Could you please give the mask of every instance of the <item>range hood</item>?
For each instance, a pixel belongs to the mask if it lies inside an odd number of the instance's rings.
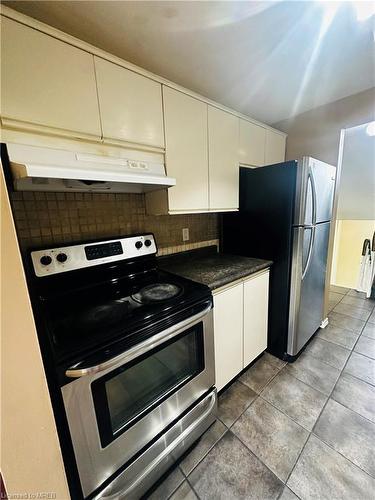
[[[22,191],[52,191],[134,193],[139,193],[167,188],[175,185],[177,180],[166,176],[164,164],[161,160],[161,155],[150,156],[145,160],[141,153],[132,152],[125,158],[126,151],[121,150],[121,156],[115,156],[111,154],[95,154],[53,149],[42,147],[7,143],[7,147],[11,170],[13,177],[15,190]]]

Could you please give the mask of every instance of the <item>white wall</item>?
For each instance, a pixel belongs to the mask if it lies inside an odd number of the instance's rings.
[[[286,159],[295,159],[304,155],[312,156],[320,160],[337,165],[340,133],[341,129],[357,126],[375,120],[375,87],[365,91],[308,111],[290,119],[277,122],[274,126],[288,134]]]
[[[359,274],[362,248],[364,239],[372,239],[375,228],[375,137],[367,135],[367,124],[354,127],[345,130],[341,170],[340,188],[338,194],[338,204],[331,279],[331,284],[352,288],[356,288]]]
[[[341,175],[339,193],[337,219],[342,220],[375,220],[375,137],[368,134],[367,129],[368,124],[365,124],[345,130]]]
[[[1,387],[0,443],[1,449],[1,471],[7,492],[9,498],[42,498],[43,492],[49,493],[57,500],[66,500],[70,498],[56,427],[45,376],[35,326],[9,201],[2,169],[0,161],[1,233]]]
[[[331,283],[335,285],[351,288],[356,288],[359,274],[363,242],[367,237],[371,241],[375,228],[375,221],[371,220],[338,220],[335,236],[333,269],[331,277]]]

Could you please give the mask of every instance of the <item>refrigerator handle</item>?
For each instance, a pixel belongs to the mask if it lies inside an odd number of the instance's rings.
[[[305,229],[311,229],[311,235],[309,248],[308,255],[306,262],[305,267],[302,273],[302,280],[303,280],[309,268],[311,261],[312,253],[315,240],[315,233],[316,227],[314,226],[306,226]]]
[[[309,168],[309,172],[308,177],[310,181],[311,185],[312,197],[312,225],[316,224],[317,214],[317,198],[315,181],[312,168],[311,169],[311,165]]]

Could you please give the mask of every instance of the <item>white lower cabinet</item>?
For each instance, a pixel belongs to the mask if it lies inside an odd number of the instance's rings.
[[[243,287],[244,299],[243,319],[244,329],[243,335],[244,339],[243,348],[243,369],[267,348],[268,311],[269,271],[244,281]]]
[[[219,289],[214,292],[214,324],[215,358],[216,386],[219,391],[267,348],[268,305],[269,269],[241,281],[234,285]]]
[[[236,285],[214,294],[214,325],[215,359],[216,386],[219,391],[242,370],[243,334],[243,284],[240,283]]]

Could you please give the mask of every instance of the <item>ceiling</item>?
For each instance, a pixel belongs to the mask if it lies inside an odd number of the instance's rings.
[[[238,1],[150,1],[31,1],[3,1],[6,5],[31,16],[223,104],[270,124],[318,106],[362,91],[375,85],[374,45],[374,17],[358,22],[351,2],[294,1]]]
[[[344,144],[341,177],[340,182],[338,208],[338,219],[349,220],[353,220],[357,219],[364,220],[368,219],[375,220],[375,136],[369,136],[366,132],[367,124],[345,130]]]

